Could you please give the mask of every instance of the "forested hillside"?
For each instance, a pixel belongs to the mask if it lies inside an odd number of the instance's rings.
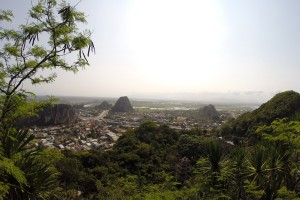
[[[94,150],[86,152],[76,152],[66,151],[59,153],[62,157],[53,163],[59,174],[59,186],[64,189],[59,194],[60,198],[68,199],[77,197],[80,192],[79,198],[86,199],[267,199],[293,199],[298,197],[300,191],[299,184],[300,179],[298,175],[299,162],[298,153],[300,146],[299,140],[300,122],[281,119],[273,122],[269,125],[259,126],[256,132],[260,139],[254,145],[236,146],[230,145],[199,128],[189,131],[178,132],[166,126],[157,126],[154,122],[148,121],[135,130],[129,130],[120,138],[111,151],[101,152]],[[55,152],[47,152],[50,154]]]
[[[148,121],[141,124],[139,128],[128,130],[117,142],[111,151],[101,152],[94,150],[87,152],[76,152],[64,151],[61,158],[53,164],[60,174],[59,177],[60,187],[65,189],[60,195],[65,198],[75,198],[80,190],[80,198],[97,199],[266,199],[293,199],[298,198],[300,193],[298,170],[300,166],[298,152],[300,148],[300,123],[297,117],[299,102],[299,93],[288,91],[276,95],[269,101],[251,113],[246,113],[234,121],[230,121],[223,126],[232,126],[247,129],[252,128],[251,136],[257,139],[250,142],[246,139],[242,142],[234,141],[235,145],[231,145],[226,141],[217,137],[216,133],[200,128],[182,131],[171,130],[168,126],[157,126],[154,122]]]
[[[300,94],[296,92],[292,91],[287,91],[280,93],[276,94],[272,99],[267,102],[263,104],[257,109],[251,112],[245,113],[236,119],[233,119],[222,126],[221,133],[224,136],[232,135],[245,137],[253,134],[258,126],[264,124],[269,125],[273,121],[278,118],[288,118],[292,119],[295,118],[299,118],[300,108]]]

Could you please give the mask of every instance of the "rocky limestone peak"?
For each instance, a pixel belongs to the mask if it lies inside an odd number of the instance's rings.
[[[107,102],[108,101],[103,101],[101,104],[96,106],[95,108],[101,110],[108,110],[112,108],[112,105]]]
[[[129,112],[133,111],[133,108],[127,96],[122,96],[124,97],[120,97],[112,108],[111,111],[112,112]]]
[[[38,113],[38,116],[34,117],[27,118],[20,121],[19,124],[22,126],[34,126],[32,125],[41,126],[55,125],[66,124],[70,124],[75,122],[79,119],[78,118],[74,109],[71,105],[65,104],[55,104],[55,105],[47,107]]]
[[[212,119],[218,119],[220,114],[219,113],[215,108],[215,106],[211,104],[210,104],[206,106],[205,106],[199,110],[200,115],[205,118]]]

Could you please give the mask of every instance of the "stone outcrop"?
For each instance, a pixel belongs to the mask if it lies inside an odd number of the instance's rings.
[[[95,106],[95,109],[102,110],[108,110],[112,108],[112,105],[107,102],[108,101],[104,101],[99,105]]]
[[[50,107],[47,107],[43,110],[39,112],[37,117],[33,117],[21,120],[19,124],[21,125],[19,126],[34,126],[32,125],[39,126],[59,125],[62,124],[70,124],[75,122],[79,119],[74,109],[71,105],[65,104],[56,104]]]
[[[130,112],[134,110],[127,96],[122,96],[124,97],[120,97],[112,108],[111,111],[112,112]]]
[[[199,114],[201,118],[212,120],[218,120],[220,115],[218,111],[215,109],[214,105],[210,104],[210,105],[205,106],[199,110]]]

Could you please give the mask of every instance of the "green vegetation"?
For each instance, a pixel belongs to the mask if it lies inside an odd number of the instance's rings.
[[[84,199],[219,199],[294,199],[299,197],[299,183],[300,179],[298,175],[299,166],[300,135],[300,121],[290,121],[286,118],[276,120],[269,125],[259,126],[255,132],[259,139],[255,144],[242,147],[229,145],[213,136],[208,136],[206,131],[201,129],[179,132],[163,125],[158,127],[154,122],[147,121],[135,130],[129,130],[117,141],[112,150],[104,152],[93,150],[86,152],[79,152],[63,151],[63,157],[55,162],[55,166],[59,173],[60,187],[65,189],[59,194],[62,199],[75,198],[79,191],[83,193],[77,198]]]
[[[177,131],[165,125],[159,126],[151,121],[145,121],[138,128],[126,130],[110,151],[100,151],[93,149],[89,151],[60,151],[52,149],[39,149],[31,144],[33,137],[27,130],[20,130],[15,126],[20,118],[35,115],[36,111],[51,103],[52,99],[38,102],[34,95],[21,86],[26,80],[34,84],[48,83],[55,79],[55,73],[45,78],[38,75],[41,70],[59,68],[74,72],[88,64],[86,57],[94,48],[89,31],[79,32],[77,23],[85,23],[85,15],[64,2],[59,6],[55,0],[41,0],[29,11],[30,17],[28,25],[22,25],[19,31],[0,29],[0,37],[3,47],[0,52],[0,199],[173,199],[258,199],[267,200],[300,198],[299,154],[300,150],[300,128],[299,115],[300,95],[292,91],[281,93],[253,112],[245,114],[224,124],[221,130],[222,135],[249,136],[250,140],[246,140],[243,147],[238,139],[234,141],[236,145],[230,145],[225,141],[216,137],[215,130],[205,130],[200,127],[191,130]],[[13,14],[9,11],[0,11],[0,21],[11,21]],[[79,53],[77,59],[70,63],[61,58],[75,52]],[[39,36],[43,38],[45,46],[39,43]]]
[[[238,139],[233,142],[237,145],[231,145],[216,137],[215,132],[199,128],[187,131],[176,131],[164,125],[158,127],[154,122],[148,121],[141,124],[139,128],[127,131],[117,142],[111,151],[101,152],[94,150],[87,152],[76,152],[64,151],[64,157],[55,165],[60,173],[60,187],[66,188],[67,192],[61,193],[62,197],[66,198],[75,191],[82,191],[80,198],[85,199],[266,199],[299,199],[300,195],[299,178],[300,123],[294,115],[284,111],[290,107],[288,106],[283,109],[277,107],[273,113],[277,113],[292,116],[291,119],[286,118],[276,119],[268,123],[262,123],[252,127],[251,137],[242,144]],[[295,100],[298,94],[289,91],[276,96],[257,110],[240,117],[236,121],[243,119],[249,115],[259,120],[264,116],[270,115],[270,110],[275,108],[270,105],[286,105],[291,101],[290,105],[296,105]],[[230,121],[222,127],[230,126],[232,122]],[[67,163],[63,165],[69,169],[61,168],[61,163]],[[289,111],[294,113],[294,109]],[[68,175],[67,171],[72,173]]]
[[[257,109],[251,112],[244,113],[239,117],[237,119],[233,119],[227,123],[222,126],[221,133],[224,136],[233,135],[243,137],[247,136],[251,136],[255,131],[257,127],[264,124],[268,125],[276,119],[279,118],[285,118],[295,119],[299,116],[300,108],[300,96],[297,92],[291,91],[286,91],[276,95],[270,100],[262,105]]]
[[[22,118],[35,115],[37,111],[50,104],[54,99],[50,97],[47,101],[38,101],[33,93],[27,90],[22,86],[26,82],[30,82],[34,85],[52,82],[57,77],[55,73],[45,77],[40,75],[40,71],[47,70],[51,71],[58,68],[68,71],[76,72],[88,64],[87,57],[89,53],[94,51],[94,46],[90,38],[91,33],[88,30],[80,32],[77,26],[80,23],[86,23],[84,13],[77,11],[75,7],[71,6],[64,1],[59,4],[54,0],[39,0],[29,11],[28,21],[26,25],[20,25],[19,30],[0,28],[0,39],[1,43],[0,56],[0,175],[0,199],[40,199],[50,198],[58,189],[57,175],[56,170],[51,162],[42,159],[42,152],[31,146],[33,137],[27,130],[19,130],[16,126],[17,122]],[[6,21],[11,22],[14,14],[10,11],[0,11],[0,22]],[[78,58],[70,57],[71,53],[78,53]]]

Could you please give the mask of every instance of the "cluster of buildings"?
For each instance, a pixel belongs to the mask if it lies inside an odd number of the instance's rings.
[[[30,130],[35,136],[35,145],[44,147],[53,148],[57,148],[62,150],[66,149],[71,150],[75,150],[80,151],[85,150],[89,150],[92,148],[101,149],[103,150],[110,149],[117,140],[118,140],[122,133],[126,131],[125,129],[113,129],[111,126],[107,125],[102,121],[82,121],[77,123],[66,125],[61,125],[46,127],[38,128],[40,127],[34,127]]]
[[[149,120],[155,121],[158,125],[165,124],[176,130],[187,130],[200,125],[205,127],[194,119],[177,115],[171,112],[132,112],[108,114],[108,111],[101,111],[97,114],[93,113],[85,113],[82,108],[78,114],[81,119],[79,122],[73,124],[44,127],[34,127],[30,130],[35,136],[35,144],[38,146],[53,148],[75,150],[79,151],[86,150],[93,148],[104,150],[110,149],[123,133],[129,128],[135,128],[139,126],[142,121]],[[211,124],[208,126],[217,126],[220,124]]]

